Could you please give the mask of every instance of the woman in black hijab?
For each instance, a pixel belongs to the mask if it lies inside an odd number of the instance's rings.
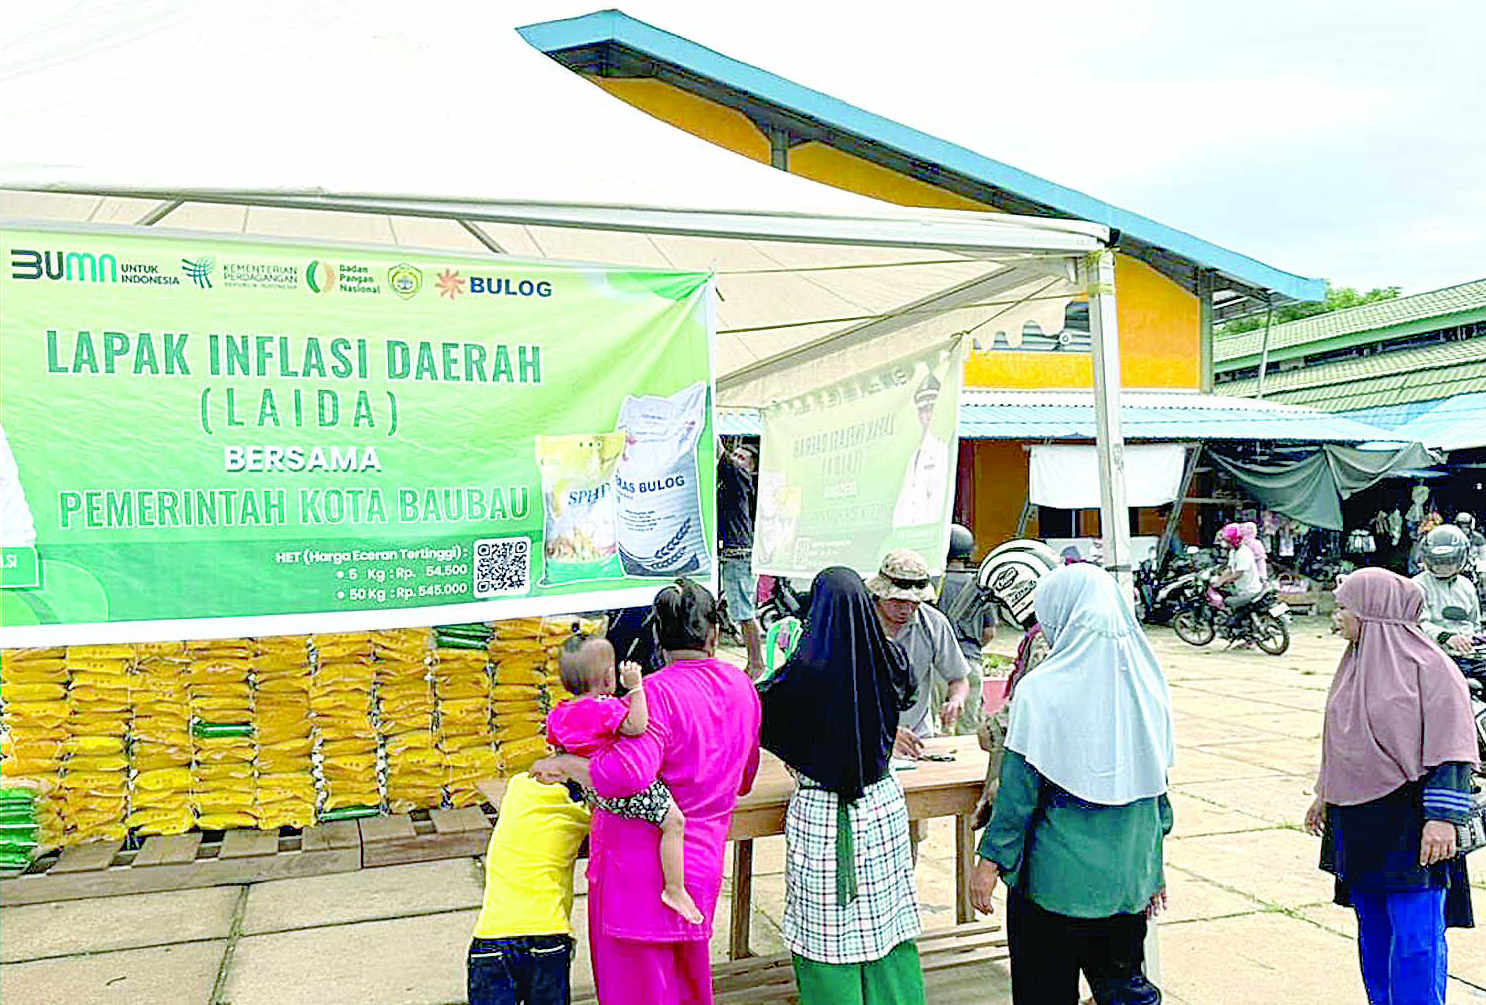
[[[798,782],[786,815],[787,867],[783,935],[792,952],[801,1005],[850,1001],[873,1005],[923,1005],[922,975],[914,939],[920,931],[910,847],[907,810],[901,788],[889,769],[899,713],[912,703],[914,685],[903,651],[883,633],[866,587],[856,572],[836,566],[820,573],[813,582],[811,606],[799,646],[777,674],[762,684],[762,743],[788,765]]]

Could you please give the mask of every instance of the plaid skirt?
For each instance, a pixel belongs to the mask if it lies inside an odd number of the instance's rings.
[[[837,827],[839,798],[801,775],[788,807],[785,828],[787,846],[786,901],[782,927],[783,938],[792,952],[819,963],[860,963],[881,959],[903,942],[921,933],[909,836],[909,821],[902,790],[892,773],[868,787],[856,802],[847,806],[855,864],[856,897],[843,904],[837,894]]]

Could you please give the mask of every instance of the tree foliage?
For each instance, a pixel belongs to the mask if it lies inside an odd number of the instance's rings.
[[[1288,322],[1372,303],[1394,299],[1401,294],[1401,288],[1396,286],[1377,288],[1362,292],[1350,287],[1335,288],[1328,282],[1325,300],[1318,303],[1288,304],[1275,309],[1272,321],[1274,326]],[[1266,313],[1261,312],[1229,322],[1218,329],[1218,336],[1229,336],[1263,328],[1266,323]]]

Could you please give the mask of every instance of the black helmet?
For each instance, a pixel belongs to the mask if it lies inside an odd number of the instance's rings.
[[[970,559],[974,551],[974,537],[972,532],[965,526],[955,523],[950,526],[948,553],[948,559]]]
[[[1436,576],[1447,579],[1460,573],[1465,565],[1471,549],[1470,539],[1462,529],[1452,524],[1446,524],[1432,530],[1425,538],[1422,554],[1423,565]]]

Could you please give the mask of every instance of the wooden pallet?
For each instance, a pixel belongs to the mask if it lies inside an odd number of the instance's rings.
[[[781,955],[722,962],[713,965],[714,989],[717,1005],[749,1005],[772,1002],[795,1002],[797,996],[791,955]],[[922,969],[926,974],[950,968],[1001,960],[1007,957],[1006,940],[998,923],[973,923],[927,932],[917,939]],[[593,988],[578,990],[573,1000],[574,1005],[596,1005],[597,1001]]]
[[[475,856],[485,852],[494,814],[478,807],[455,810],[440,810],[328,823],[300,831],[287,828],[280,831],[238,830],[149,837],[140,842],[103,841],[73,846],[40,857],[24,874],[0,880],[0,906],[27,904],[257,882],[346,872],[368,867]]]

